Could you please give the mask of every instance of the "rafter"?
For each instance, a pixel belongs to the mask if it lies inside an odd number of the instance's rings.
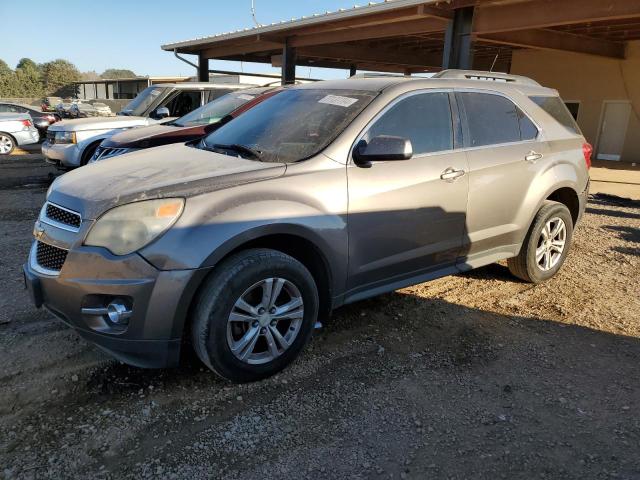
[[[625,58],[625,45],[621,43],[547,29],[534,29],[482,35],[478,35],[478,39],[487,42],[529,48],[568,51],[615,58]]]
[[[488,6],[479,5],[475,11],[473,31],[478,35],[511,31],[532,29],[597,21],[623,19],[640,17],[640,0],[540,0],[530,1]]]

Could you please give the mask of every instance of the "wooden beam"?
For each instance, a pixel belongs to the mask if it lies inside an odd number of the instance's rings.
[[[412,20],[423,19],[428,17],[439,18],[445,20],[451,19],[453,15],[451,11],[431,6],[423,5],[390,11],[358,16],[341,20],[324,22],[314,25],[295,28],[283,33],[288,36],[293,35],[323,33],[344,29],[360,28],[368,26],[387,24]]]
[[[205,49],[201,54],[209,58],[216,58],[234,55],[251,53],[282,49],[284,47],[284,43],[264,40],[256,40],[248,43],[238,44],[233,44],[217,46]]]
[[[405,53],[400,51],[382,48],[374,48],[346,45],[328,45],[326,46],[314,46],[297,48],[299,57],[310,57],[344,61],[350,64],[355,62],[358,66],[362,63],[368,63],[398,65],[423,68],[439,66],[441,62],[441,54],[413,52],[411,53]]]
[[[292,46],[300,47],[327,44],[333,44],[345,42],[402,36],[421,33],[426,33],[444,31],[447,25],[444,20],[432,18],[426,18],[418,20],[412,20],[404,22],[396,22],[383,25],[378,25],[365,27],[354,29],[346,29],[337,31],[295,36],[291,38],[290,42]]]
[[[520,2],[490,6],[483,6],[481,2],[476,9],[474,21],[474,33],[479,35],[502,32],[543,28],[554,26],[600,21],[640,17],[640,1],[634,0],[532,0],[525,2]]]
[[[625,45],[621,43],[547,29],[534,29],[483,35],[478,36],[478,40],[492,43],[538,49],[567,51],[616,58],[625,58]]]

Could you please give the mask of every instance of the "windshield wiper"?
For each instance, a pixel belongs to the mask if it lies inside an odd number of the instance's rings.
[[[244,145],[236,144],[219,144],[207,145],[203,143],[203,148],[206,150],[215,151],[224,150],[237,152],[238,154],[242,154],[242,153],[250,155],[253,158],[257,160],[262,161],[262,153],[249,147]]]

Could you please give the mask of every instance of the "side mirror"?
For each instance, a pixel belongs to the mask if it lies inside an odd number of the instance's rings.
[[[371,162],[378,161],[386,161],[409,160],[413,155],[411,140],[402,137],[381,135],[373,138],[369,141],[361,140],[356,146],[353,152],[353,157],[355,164],[361,167],[367,168],[371,167]]]
[[[155,115],[157,119],[161,119],[166,118],[170,116],[170,112],[168,108],[166,107],[158,107],[155,112]]]

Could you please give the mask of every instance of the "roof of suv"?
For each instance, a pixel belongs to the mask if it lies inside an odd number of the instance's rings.
[[[465,88],[506,92],[516,90],[526,95],[537,94],[549,95],[558,93],[554,90],[542,86],[530,78],[507,74],[466,70],[445,70],[430,78],[401,76],[377,76],[369,78],[352,78],[340,80],[332,80],[300,85],[294,88],[311,89],[315,88],[349,90],[358,90],[380,92],[390,87],[402,84],[412,83],[418,88]]]
[[[155,87],[170,87],[178,89],[191,89],[195,88],[210,89],[212,90],[217,89],[242,89],[252,87],[258,87],[254,84],[236,84],[230,83],[226,84],[222,83],[220,84],[205,82],[181,82],[179,83],[161,83],[152,85]]]

